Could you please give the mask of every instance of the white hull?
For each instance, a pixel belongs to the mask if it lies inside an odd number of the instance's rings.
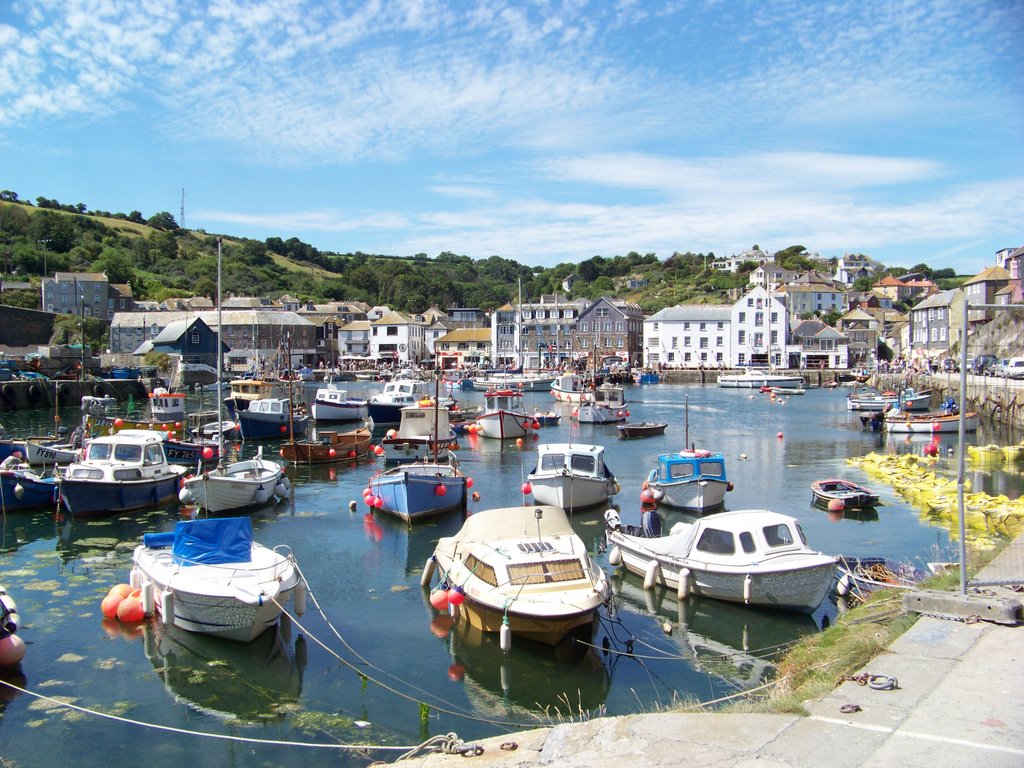
[[[368,408],[366,403],[356,404],[345,404],[339,405],[314,402],[311,407],[311,412],[314,419],[319,422],[353,422],[365,420],[368,416]]]
[[[728,483],[706,480],[663,484],[656,482],[649,482],[649,487],[658,503],[677,508],[701,511],[714,509],[723,505]]]
[[[495,439],[513,439],[527,436],[530,432],[533,418],[524,413],[499,410],[483,414],[477,418],[478,433],[485,437]]]
[[[173,624],[183,630],[211,635],[247,644],[277,622],[285,605],[300,582],[300,577],[291,558],[254,543],[252,547],[252,563],[183,566],[176,564],[169,549],[151,549],[141,544],[134,550],[132,584],[145,590],[151,589],[155,609],[163,616],[168,609],[167,596],[173,596],[169,606],[173,616]]]
[[[182,502],[191,503],[210,512],[220,513],[260,506],[270,501],[275,495],[280,496],[287,492],[287,487],[283,485],[283,467],[277,463],[258,458],[230,464],[226,467],[214,469],[186,480],[181,497]]]
[[[738,388],[785,387],[800,388],[804,383],[801,375],[774,374],[763,371],[748,371],[741,374],[723,374],[718,377],[718,386],[725,388]]]
[[[604,406],[585,403],[580,405],[576,411],[577,420],[581,423],[594,423],[599,424],[623,422],[626,418],[626,414],[624,410],[620,409],[617,410]]]
[[[541,476],[531,475],[529,479],[532,489],[532,494],[537,503],[559,507],[567,511],[591,507],[607,503],[609,496],[615,493],[614,480],[559,474],[555,475]]]
[[[890,433],[915,434],[957,433],[959,429],[959,415],[931,417],[926,415],[903,418],[896,415],[883,419],[883,425]],[[979,425],[979,417],[977,413],[971,412],[964,415],[965,431],[970,432],[976,431]]]
[[[25,441],[25,461],[32,466],[44,466],[56,464],[68,464],[80,460],[81,452],[76,449],[72,449],[66,446],[54,445],[47,446],[30,441]]]

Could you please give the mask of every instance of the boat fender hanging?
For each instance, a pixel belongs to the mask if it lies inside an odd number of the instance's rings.
[[[507,617],[501,626],[499,636],[499,641],[500,647],[503,653],[507,653],[511,650],[512,634],[510,626],[507,622]]]
[[[261,504],[265,502],[270,498],[271,492],[264,488],[262,484],[258,486],[255,496],[257,503]]]
[[[174,623],[175,606],[174,605],[174,593],[168,588],[161,593],[160,604],[160,610],[162,622],[165,627],[171,627]]]
[[[690,580],[691,572],[689,568],[684,567],[680,570],[678,579],[677,592],[677,598],[680,600],[684,600],[688,598],[690,590]]]
[[[752,576],[748,574],[744,577],[743,590],[743,598],[745,604],[749,604],[751,599],[752,587]]]
[[[133,590],[141,588],[142,580],[142,574],[137,568],[133,568],[130,572],[129,583]]]
[[[420,582],[421,588],[426,588],[430,585],[435,569],[436,564],[432,555],[426,561],[421,576]]]
[[[283,499],[288,493],[287,488],[280,482],[275,485],[274,489],[274,493],[279,499]]]
[[[844,573],[836,582],[836,593],[840,596],[844,596],[849,593],[851,586],[851,580],[849,574]]]
[[[652,590],[657,583],[660,569],[659,563],[655,560],[652,560],[648,565],[645,572],[644,585],[644,590]]]
[[[143,611],[145,616],[152,616],[155,610],[154,599],[154,587],[152,582],[148,579],[144,579],[141,588],[141,600]]]
[[[298,616],[302,616],[306,610],[306,603],[307,587],[304,579],[300,578],[295,587],[293,593],[293,605],[295,612]]]
[[[187,487],[182,487],[179,491],[178,496],[180,503],[185,504],[189,504],[192,500],[192,496],[191,489]]]
[[[617,546],[613,546],[609,552],[608,559],[609,564],[615,567],[621,565],[622,561],[621,551]]]

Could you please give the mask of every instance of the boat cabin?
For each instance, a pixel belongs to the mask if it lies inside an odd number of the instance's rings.
[[[534,474],[561,472],[579,477],[584,476],[604,479],[612,476],[604,461],[604,450],[603,446],[593,445],[546,444],[538,446],[538,461]]]
[[[124,429],[116,434],[94,438],[90,441],[83,461],[69,465],[66,476],[71,479],[108,480],[120,481],[135,480],[167,474],[170,467],[164,453],[164,434],[151,430]]]
[[[656,479],[663,483],[694,481],[707,479],[725,481],[726,473],[724,456],[720,453],[697,450],[688,450],[672,454],[665,454],[659,455],[658,459]]]
[[[802,550],[808,547],[806,536],[798,522],[794,519],[768,511],[744,510],[732,513],[725,513],[701,519],[694,523],[677,523],[671,527],[669,536],[683,535],[688,537],[693,546],[689,557],[698,557],[703,554],[716,558],[729,557],[747,562],[760,561],[775,555]]]
[[[520,411],[522,408],[522,393],[515,390],[492,390],[485,393],[486,409],[493,411],[499,410],[510,411]]]

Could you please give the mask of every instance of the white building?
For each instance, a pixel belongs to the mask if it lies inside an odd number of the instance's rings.
[[[785,347],[789,334],[789,320],[785,305],[760,285],[751,289],[734,304],[731,311],[731,358],[727,367],[757,366],[786,368],[790,366],[790,360],[783,360]]]
[[[835,275],[835,279],[843,283],[848,286],[853,284],[857,279],[870,277],[872,272],[872,267],[870,259],[866,256],[862,254],[848,254],[849,253],[838,258]]]
[[[393,311],[370,323],[370,358],[382,362],[390,362],[400,365],[408,365],[420,362],[428,356],[425,344],[425,326],[414,318],[398,311]]]
[[[340,357],[349,359],[360,358],[368,358],[370,353],[371,321],[364,319],[358,319],[343,325],[338,332],[338,349]]]
[[[668,307],[645,319],[643,323],[643,362],[645,366],[688,367],[729,365],[732,357],[730,331],[732,308],[728,305],[704,305],[693,304]]]

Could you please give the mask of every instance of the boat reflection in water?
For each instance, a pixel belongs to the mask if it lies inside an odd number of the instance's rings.
[[[448,670],[449,678],[464,683],[466,695],[476,714],[522,721],[532,726],[543,725],[537,720],[545,715],[556,721],[586,713],[595,714],[605,706],[611,685],[611,675],[594,646],[594,635],[598,622],[577,628],[559,644],[554,646],[517,639],[508,653],[503,654],[497,634],[483,632],[467,621],[452,622],[451,617],[442,612],[431,622],[431,632],[448,638],[452,662]]]
[[[817,632],[827,613],[808,615],[761,609],[693,596],[679,601],[674,590],[662,588],[644,590],[641,576],[615,574],[611,578],[613,594],[619,603],[638,611],[645,611],[671,628],[671,635],[663,631],[662,652],[676,654],[696,671],[712,676],[738,690],[745,690],[759,686],[771,678],[776,660],[800,637]]]
[[[177,700],[195,710],[211,716],[245,722],[261,722],[286,716],[290,707],[299,701],[306,662],[306,639],[300,635],[290,642],[290,621],[283,616],[281,622],[263,633],[250,643],[244,644],[164,626],[160,621],[145,622],[142,626],[145,653],[162,681]]]

